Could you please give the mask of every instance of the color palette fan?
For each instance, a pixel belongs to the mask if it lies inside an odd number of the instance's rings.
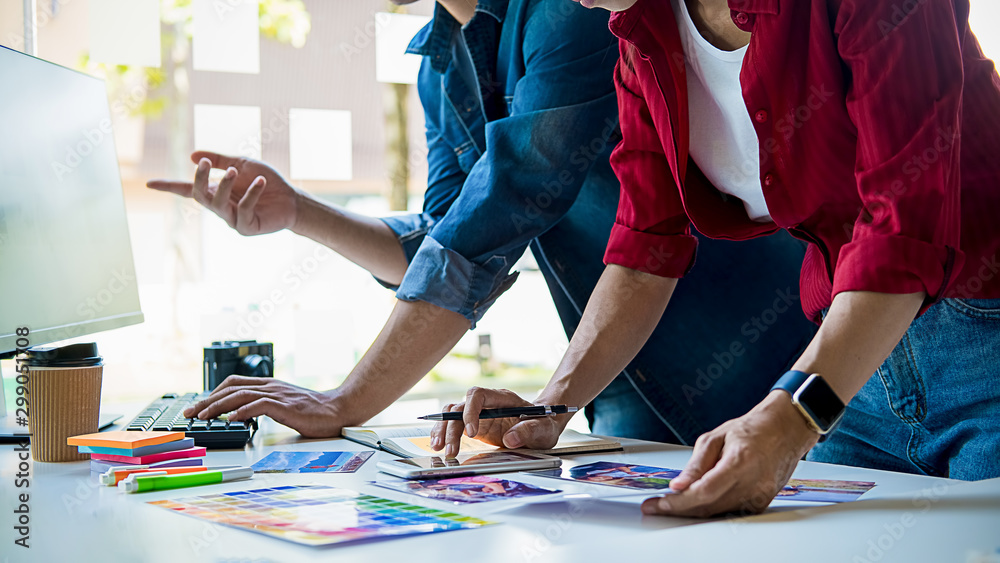
[[[319,485],[274,487],[150,502],[150,504],[216,523],[239,528],[310,546],[330,545],[363,540],[424,534],[481,527],[493,523],[468,516],[367,495],[348,490]]]

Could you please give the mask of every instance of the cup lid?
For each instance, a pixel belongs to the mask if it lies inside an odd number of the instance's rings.
[[[29,367],[85,367],[101,365],[103,358],[99,355],[96,343],[82,343],[56,347],[36,347],[28,349],[22,357]]]

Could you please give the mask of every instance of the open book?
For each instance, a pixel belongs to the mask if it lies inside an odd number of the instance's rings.
[[[347,427],[342,430],[342,437],[378,449],[406,458],[442,455],[430,448],[430,434],[433,424],[423,425],[391,425],[360,427]],[[535,453],[556,455],[621,450],[621,444],[616,441],[584,434],[571,430],[565,430],[555,447],[548,450],[524,450]],[[479,453],[503,449],[462,435],[460,449],[461,453]]]

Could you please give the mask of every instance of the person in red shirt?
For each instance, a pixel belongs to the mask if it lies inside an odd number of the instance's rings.
[[[732,511],[762,511],[803,458],[963,479],[1000,477],[1000,158],[1000,78],[968,27],[969,0],[814,0],[582,0],[584,6],[612,9],[611,29],[620,39],[621,59],[615,72],[623,139],[611,158],[622,185],[618,215],[605,256],[607,266],[561,365],[535,404],[586,404],[640,347],[666,305],[676,283],[693,265],[696,249],[690,224],[709,237],[742,240],[784,229],[810,243],[800,278],[803,312],[822,326],[794,367],[752,411],[700,436],[684,472],[670,483],[675,494],[645,501],[645,513],[703,516]],[[527,421],[477,419],[480,408],[525,404],[510,392],[475,389],[453,410],[465,409],[465,433],[508,446],[549,447],[565,426],[567,416]],[[437,426],[434,439],[456,442],[463,425]]]

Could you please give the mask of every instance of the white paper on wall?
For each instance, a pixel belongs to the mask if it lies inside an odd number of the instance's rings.
[[[259,0],[193,0],[193,27],[192,48],[193,66],[195,70],[255,74],[260,72]]]
[[[292,179],[303,180],[339,180],[344,181],[353,179],[352,156],[352,128],[351,111],[291,108],[289,116],[290,128],[290,171]]]
[[[159,0],[90,0],[89,6],[90,56],[94,62],[117,65],[152,67],[161,67],[161,52]]]
[[[410,42],[420,29],[430,21],[430,17],[402,14],[376,13],[376,80],[385,83],[401,83],[412,84],[416,82],[422,57],[404,53]]]
[[[261,159],[261,108],[254,106],[236,106],[195,104],[194,109],[194,133],[195,149],[215,152],[232,156],[239,156],[257,159]]]

